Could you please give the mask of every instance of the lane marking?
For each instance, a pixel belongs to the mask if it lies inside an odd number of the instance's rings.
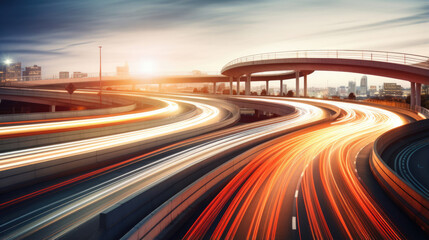
[[[294,215],[292,218],[292,230],[296,230],[296,218]]]

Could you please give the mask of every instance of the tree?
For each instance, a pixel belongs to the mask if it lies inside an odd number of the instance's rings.
[[[209,87],[203,87],[201,91],[203,93],[209,93],[208,88]]]
[[[293,97],[294,96],[294,92],[291,90],[289,90],[286,95],[286,97]]]
[[[193,91],[193,93],[198,93],[198,89],[196,88],[194,88]]]
[[[352,92],[351,92],[348,97],[348,99],[352,100],[356,100],[356,95]]]
[[[266,96],[267,95],[267,91],[264,89],[262,90],[260,95],[262,96]]]

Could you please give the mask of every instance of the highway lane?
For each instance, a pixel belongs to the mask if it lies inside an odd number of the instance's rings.
[[[404,179],[413,185],[417,189],[427,198],[429,198],[429,179],[427,175],[427,171],[429,162],[429,138],[425,138],[414,141],[406,146],[402,146],[402,148],[396,156],[393,162],[394,166],[394,170]]]
[[[333,104],[343,109],[347,114],[341,119],[331,124],[324,124],[306,129],[275,140],[264,145],[262,149],[252,155],[253,159],[238,175],[231,180],[209,204],[189,229],[184,238],[189,239],[211,238],[216,239],[248,238],[267,239],[281,238],[285,239],[296,238],[338,238],[395,239],[403,237],[383,210],[382,204],[374,200],[357,174],[355,159],[361,149],[370,144],[382,133],[405,123],[407,119],[392,112],[374,107],[348,103],[328,101],[318,101]],[[303,212],[296,211],[304,208]]]
[[[223,153],[229,149],[235,149],[241,146],[279,131],[283,131],[303,124],[321,120],[325,117],[324,111],[319,108],[305,104],[293,103],[297,108],[297,112],[284,118],[273,119],[259,123],[245,125],[225,130],[192,140],[185,141],[185,147],[177,149],[177,146],[172,146],[172,153],[165,155],[161,152],[163,157],[158,157],[153,153],[128,160],[128,162],[140,162],[139,167],[133,166],[132,170],[124,171],[123,169],[112,173],[115,177],[103,177],[103,181],[94,181],[93,185],[59,198],[53,195],[48,195],[47,199],[37,200],[42,202],[32,204],[26,201],[27,205],[17,203],[6,202],[2,216],[6,216],[0,224],[0,235],[4,238],[29,237],[36,238],[64,236],[77,227],[96,218],[98,213],[128,196],[155,186],[160,181],[172,175],[177,174],[194,165]],[[147,156],[154,154],[152,161],[148,161]],[[40,196],[35,192],[33,196]],[[112,170],[106,168],[106,172]],[[17,207],[20,211],[16,212]]]
[[[56,159],[83,154],[91,152],[128,144],[146,139],[151,139],[168,134],[207,125],[212,124],[221,119],[220,109],[206,104],[182,100],[171,101],[167,99],[159,99],[168,103],[168,107],[161,111],[175,111],[179,108],[177,102],[180,102],[194,105],[200,110],[200,114],[185,120],[161,126],[113,135],[70,142],[15,151],[0,153],[0,171],[7,170],[42,162],[55,161]]]
[[[177,103],[169,100],[159,100],[165,104],[165,107],[155,107],[119,114],[113,114],[101,116],[99,115],[91,117],[62,118],[58,119],[40,120],[13,122],[4,122],[0,123],[0,139],[49,133],[84,129],[130,123],[131,122],[141,121],[170,116],[172,114],[177,113],[179,108]]]
[[[140,109],[129,112],[122,113],[80,117],[24,121],[14,122],[4,122],[0,123],[0,139],[10,138],[40,134],[52,133],[101,127],[131,123],[139,121],[145,121],[164,118],[172,116],[174,114],[178,114],[180,109],[178,102],[174,102],[174,99],[164,99],[136,94],[110,93],[106,93],[109,97],[113,96],[131,98],[137,103],[149,101],[155,102],[159,106],[146,106],[143,108],[138,104]],[[37,89],[37,91],[60,93],[65,93],[64,90]],[[97,94],[97,92],[80,90],[75,92],[77,93],[91,95]]]

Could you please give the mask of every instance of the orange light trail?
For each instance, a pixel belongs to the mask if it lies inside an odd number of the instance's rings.
[[[294,211],[299,190],[301,185],[306,212],[309,220],[313,238],[332,238],[331,230],[324,214],[331,208],[338,220],[334,225],[341,230],[346,238],[352,238],[360,236],[367,238],[382,237],[395,239],[401,236],[397,229],[390,221],[382,209],[371,197],[359,180],[354,167],[354,161],[358,152],[382,133],[404,123],[404,120],[394,113],[378,108],[353,104],[328,101],[318,101],[338,106],[347,113],[342,118],[331,124],[323,124],[290,134],[265,144],[262,149],[252,154],[253,158],[220,192],[211,202],[188,231],[183,239],[200,239],[206,237],[214,239],[232,239],[240,236],[250,239],[292,238],[294,230],[299,230],[299,219]],[[315,182],[312,169],[317,162],[323,185],[323,190]],[[328,206],[322,205],[319,200],[321,196],[316,189],[329,197]],[[318,157],[319,161],[313,161]]]
[[[147,120],[154,117],[158,117],[167,116],[167,114],[172,114],[178,111],[178,107],[176,103],[164,100],[159,100],[164,102],[166,106],[161,108],[141,111],[135,111],[127,113],[107,116],[85,117],[78,119],[56,119],[60,121],[50,121],[46,122],[38,121],[31,121],[31,124],[22,124],[21,121],[19,125],[5,126],[0,127],[0,138],[7,138],[55,132],[61,132],[69,130],[74,130],[95,127],[101,127],[116,124],[121,124],[139,121]],[[5,125],[9,123],[1,123]]]

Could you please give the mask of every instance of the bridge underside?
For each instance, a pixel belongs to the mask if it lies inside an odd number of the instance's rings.
[[[283,59],[265,60],[239,63],[229,66],[223,70],[222,74],[230,76],[240,76],[244,75],[251,76],[252,73],[271,71],[282,71],[289,70],[299,72],[308,71],[312,72],[317,70],[322,71],[333,71],[359,73],[392,78],[408,81],[411,83],[411,106],[420,105],[420,94],[421,84],[429,84],[429,69],[427,69],[412,65],[407,65],[395,63],[374,61],[350,59],[337,59],[315,58],[291,58],[289,59]],[[299,81],[297,76],[297,96],[299,96]],[[304,86],[307,83],[304,80]]]

